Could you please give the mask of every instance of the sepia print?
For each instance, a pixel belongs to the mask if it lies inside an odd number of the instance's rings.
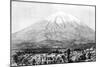
[[[10,55],[11,61],[11,66],[30,66],[39,65],[58,64],[84,62],[95,62],[96,60],[96,34],[95,23],[96,6],[94,5],[90,5],[74,4],[60,3],[44,2],[28,1],[12,0],[11,3],[11,46],[11,57]]]

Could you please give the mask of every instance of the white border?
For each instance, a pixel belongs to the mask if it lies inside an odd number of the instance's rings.
[[[0,24],[1,22],[0,27],[0,66],[3,67],[9,67],[10,61],[10,0],[0,0]],[[96,14],[97,12],[97,14],[96,18],[97,16],[96,29],[97,34],[96,37],[97,35],[96,41],[97,45],[96,43],[97,49],[96,48],[97,57],[96,62],[92,62],[78,63],[63,64],[46,65],[40,65],[37,67],[41,67],[39,66],[44,67],[67,67],[65,66],[70,67],[76,67],[74,66],[81,67],[79,66],[84,67],[99,67],[100,65],[99,63],[100,59],[100,55],[99,51],[100,53],[100,47],[99,49],[100,45],[99,41],[100,39],[99,36],[100,38],[100,33],[99,28],[100,30],[99,26],[100,28],[99,24],[100,26],[100,19],[99,21],[100,15],[100,4],[99,0],[35,0],[38,1],[48,2],[46,1],[50,2],[65,3],[81,4],[83,4],[96,5],[97,10]]]

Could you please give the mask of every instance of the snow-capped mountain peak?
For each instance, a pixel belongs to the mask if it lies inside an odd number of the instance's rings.
[[[67,14],[63,12],[58,12],[56,13],[55,13],[47,17],[46,20],[49,20],[47,21],[54,23],[52,22],[57,22],[55,23],[59,24],[67,22],[65,23],[69,22],[71,23],[78,22],[76,23],[80,24],[80,20],[74,16],[70,14]]]
[[[16,33],[13,33],[12,40],[13,44],[13,48],[23,48],[23,46],[27,46],[27,44],[32,43],[33,43],[34,47],[35,46],[38,44],[36,43],[39,43],[38,46],[43,46],[49,44],[49,46],[53,46],[52,47],[56,45],[56,46],[60,45],[62,48],[62,45],[66,47],[68,47],[68,45],[72,45],[72,43],[87,43],[91,41],[92,43],[92,41],[95,42],[95,32],[90,28],[86,25],[85,25],[78,19],[76,17],[69,14],[67,14],[63,12],[58,12],[56,13],[55,13],[45,19],[45,18],[41,21],[39,21],[35,24],[32,25],[28,27],[23,30],[20,31]],[[34,45],[35,42],[36,44],[36,45]],[[62,43],[64,44],[61,44]]]

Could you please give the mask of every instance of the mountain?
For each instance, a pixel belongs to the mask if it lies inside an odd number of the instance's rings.
[[[94,42],[93,43],[95,42],[95,31],[90,28],[90,27],[83,23],[77,18],[69,14],[66,14],[62,12],[59,12],[54,14],[50,16],[47,16],[49,17],[42,19],[44,20],[41,20],[30,26],[24,29],[12,34],[12,48],[15,49],[28,47],[30,46],[34,48],[43,47],[47,47],[51,48],[58,47],[68,47],[73,45],[73,43],[76,44],[82,44]]]

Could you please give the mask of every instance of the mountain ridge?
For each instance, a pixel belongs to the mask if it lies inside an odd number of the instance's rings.
[[[83,41],[85,44],[85,40],[86,42],[90,41],[94,41],[95,39],[95,31],[91,29],[91,28],[84,24],[79,20],[75,17],[71,15],[67,15],[67,18],[66,15],[63,13],[57,13],[55,14],[50,16],[48,20],[47,18],[42,20],[43,21],[38,21],[38,22],[30,26],[29,27],[22,30],[16,33],[13,33],[12,36],[12,42],[13,46],[26,42],[38,42],[36,43],[40,44],[44,41],[50,40],[54,41],[54,44],[58,45],[60,44],[56,44],[55,40],[56,41],[62,41],[61,45],[63,43],[67,43],[65,44],[64,44],[65,46],[68,43],[69,44],[75,40],[77,43],[78,41],[81,42]],[[52,43],[47,42],[49,43],[50,46]],[[42,45],[38,45],[38,46],[42,46],[43,44]],[[45,42],[44,44],[46,45]]]

